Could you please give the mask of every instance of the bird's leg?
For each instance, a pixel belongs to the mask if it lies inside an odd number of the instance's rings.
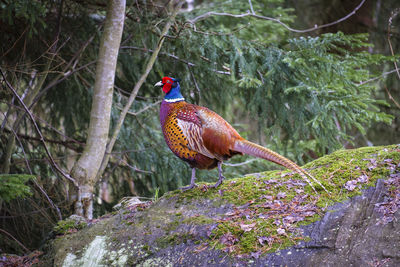
[[[195,184],[196,177],[195,176],[196,169],[194,168],[192,168],[191,182],[189,186],[179,188],[183,191],[185,191],[193,188],[198,186],[199,185]]]
[[[222,185],[222,183],[225,178],[222,173],[222,161],[219,161],[218,163],[219,179],[216,183],[216,184],[212,186],[210,186],[215,188],[218,187],[221,183]]]

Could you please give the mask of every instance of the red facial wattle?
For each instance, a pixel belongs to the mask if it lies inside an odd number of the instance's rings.
[[[167,94],[171,89],[174,82],[171,78],[167,77],[163,77],[165,78],[162,78],[163,87],[162,88],[163,92]]]

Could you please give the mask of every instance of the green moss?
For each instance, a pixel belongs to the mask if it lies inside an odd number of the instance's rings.
[[[191,224],[198,225],[211,224],[215,222],[214,220],[210,218],[203,215],[198,215],[200,216],[194,216],[187,218],[182,221],[183,224]]]
[[[58,234],[65,234],[73,232],[75,230],[79,230],[85,228],[87,225],[87,223],[83,221],[78,221],[71,219],[65,219],[67,220],[62,220],[57,222],[57,224],[54,228],[55,233]]]
[[[164,229],[166,232],[170,232],[176,230],[179,225],[180,225],[180,221],[179,220],[176,220],[172,221],[166,224],[164,228]]]
[[[278,200],[284,204],[288,205],[296,195],[309,195],[303,205],[311,204],[316,205],[317,213],[307,216],[302,221],[294,222],[293,227],[309,224],[318,220],[329,210],[324,209],[336,202],[340,202],[356,195],[361,194],[361,190],[374,185],[378,179],[387,177],[393,169],[394,164],[390,167],[391,162],[400,162],[400,146],[393,145],[382,147],[368,147],[350,150],[340,150],[309,163],[304,167],[329,190],[329,194],[316,185],[317,195],[309,185],[299,186],[288,185],[287,180],[304,182],[300,176],[286,171],[271,171],[225,181],[218,189],[206,188],[206,184],[202,184],[197,188],[185,192],[177,191],[172,192],[168,197],[176,197],[178,203],[189,203],[194,199],[214,199],[216,203],[226,202],[231,203],[239,207],[246,204],[246,208],[254,216],[249,218],[238,216],[218,221],[218,225],[213,231],[211,239],[207,241],[213,247],[217,249],[226,249],[229,245],[229,251],[235,254],[246,254],[257,251],[271,252],[291,246],[300,240],[305,240],[309,238],[292,231],[279,234],[276,220],[280,221],[282,218],[277,215],[270,219],[259,219],[257,215],[268,211],[269,207],[263,208],[261,204],[266,202],[265,196],[271,197],[275,200],[278,193],[284,193],[284,197]],[[204,217],[184,219],[181,223],[209,224],[214,221],[210,218]],[[352,192],[345,188],[346,182],[356,179],[365,174],[368,181],[358,183]],[[242,231],[240,224],[253,224],[257,224],[251,231]],[[227,243],[222,237],[228,234],[234,236],[236,240],[234,244]],[[272,241],[268,244],[260,245],[259,237],[271,237]],[[296,193],[295,189],[302,190],[302,193]]]
[[[165,248],[172,245],[176,245],[178,244],[185,243],[189,240],[190,240],[194,238],[192,234],[186,233],[173,233],[175,234],[170,234],[163,237],[157,240],[157,243],[160,248]]]

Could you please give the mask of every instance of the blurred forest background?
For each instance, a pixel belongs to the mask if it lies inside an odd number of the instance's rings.
[[[400,48],[400,5],[398,0],[365,0],[361,1],[331,0],[246,0],[224,1],[195,0],[185,1],[163,41],[159,55],[127,114],[105,170],[94,186],[94,218],[108,212],[124,196],[155,198],[190,182],[190,168],[171,153],[164,142],[158,118],[159,105],[163,96],[159,88],[152,87],[162,76],[181,78],[182,93],[188,102],[205,106],[217,112],[235,127],[243,137],[274,150],[301,164],[341,148],[400,143],[400,72],[396,70]],[[65,173],[69,173],[84,149],[87,136],[100,40],[103,30],[108,0],[0,0],[0,164],[0,252],[23,253],[36,249],[42,244],[57,221],[73,213],[68,192],[72,186],[52,164],[48,153]],[[115,127],[120,114],[159,42],[162,29],[172,14],[167,1],[127,0],[124,29],[119,50],[111,114],[111,130]],[[227,178],[278,168],[273,164],[243,156],[234,158],[223,167]],[[12,86],[30,111],[43,136],[39,136],[34,124],[12,91]],[[216,181],[217,171],[198,171],[199,181]],[[233,17],[227,14],[248,14]]]

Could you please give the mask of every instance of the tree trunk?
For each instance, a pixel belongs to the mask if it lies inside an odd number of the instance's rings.
[[[118,54],[124,24],[126,0],[115,0],[108,2],[107,14],[103,34],[101,40],[98,61],[96,69],[96,75],[88,135],[85,148],[83,153],[72,169],[72,175],[79,184],[79,190],[72,192],[71,199],[74,203],[74,210],[77,215],[81,215],[88,219],[92,219],[93,205],[93,189],[96,182],[96,175],[100,167],[105,151],[108,137],[111,111],[113,93],[114,79]]]
[[[138,92],[142,85],[145,81],[148,75],[152,69],[155,62],[162,47],[166,35],[173,24],[175,20],[176,15],[183,5],[184,1],[177,1],[176,6],[174,1],[169,2],[169,9],[172,9],[172,13],[164,27],[162,31],[158,42],[156,47],[147,64],[144,72],[136,84],[130,96],[126,105],[121,113],[106,149],[106,152],[103,159],[96,179],[99,179],[103,174],[106,168],[110,158],[111,153],[120,131],[123,123],[128,112],[136,97]]]

